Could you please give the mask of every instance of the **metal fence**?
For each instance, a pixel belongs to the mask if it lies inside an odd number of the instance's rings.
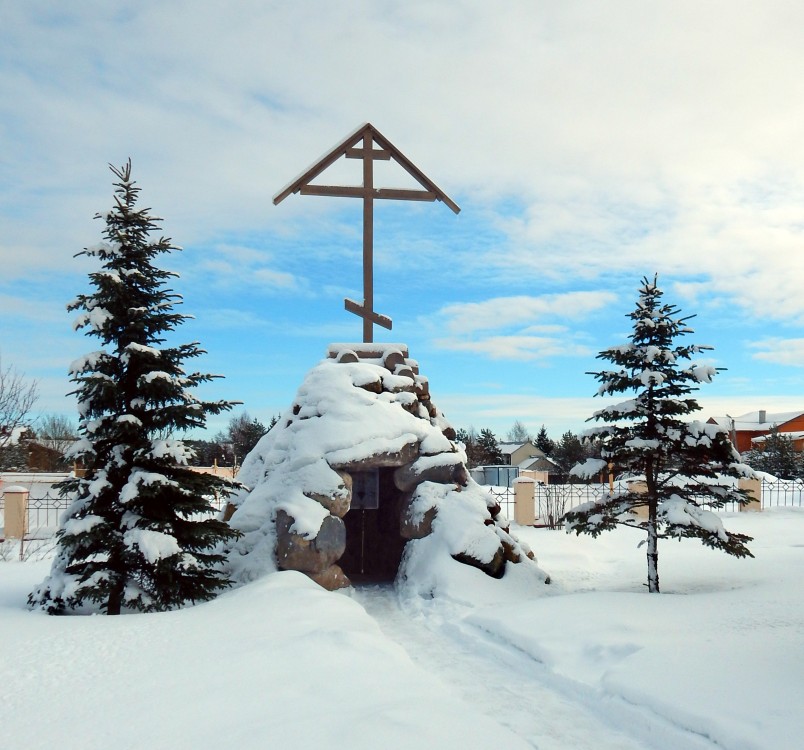
[[[573,484],[551,485],[535,483],[535,506],[537,525],[552,526],[557,524],[564,513],[579,504],[609,496],[610,488],[608,484]],[[55,535],[63,512],[69,507],[71,500],[58,495],[55,489],[40,497],[28,498],[28,521],[26,539],[47,539]],[[761,483],[761,505],[762,509],[774,507],[804,507],[804,479],[771,481],[764,478]],[[514,490],[508,487],[488,486],[488,490],[500,506],[503,514],[510,519],[514,519]],[[210,504],[219,512],[225,504],[225,499],[221,497],[210,498]],[[615,482],[614,493],[620,494],[628,490],[626,482]],[[730,503],[719,510],[733,513],[739,509],[737,503]],[[0,515],[4,509],[4,501],[0,494]]]
[[[502,514],[510,519],[514,519],[514,490],[509,487],[489,485],[488,490],[498,504],[500,505]]]
[[[546,485],[540,482],[535,484],[535,512],[538,526],[555,526],[559,524],[561,516],[572,507],[586,501],[608,496],[609,488],[608,484],[603,485],[589,484]],[[502,513],[510,520],[514,520],[515,496],[515,490],[510,487],[488,485],[487,489],[501,509]]]
[[[535,509],[538,526],[556,526],[563,514],[579,504],[609,497],[612,488],[606,483],[584,484],[586,483],[551,485],[535,483]],[[775,480],[761,479],[761,505],[763,509],[774,507],[804,507],[804,479],[786,480]],[[514,489],[490,485],[487,489],[501,507],[504,514],[511,520],[514,516]],[[628,492],[627,482],[615,482],[612,490],[615,495]],[[724,512],[736,512],[740,509],[738,503],[728,503],[717,510]],[[706,496],[698,499],[703,506],[707,507]]]
[[[762,479],[762,486],[761,499],[763,508],[770,507],[800,507],[804,506],[804,479],[788,480],[772,480]]]
[[[29,497],[27,504],[27,530],[25,534],[25,540],[34,540],[49,539],[55,535],[59,527],[62,515],[71,504],[73,499],[61,497],[56,490],[54,489],[39,497]],[[215,496],[208,499],[217,514],[226,503],[226,498]],[[0,527],[3,527],[4,501],[2,495],[0,495]]]

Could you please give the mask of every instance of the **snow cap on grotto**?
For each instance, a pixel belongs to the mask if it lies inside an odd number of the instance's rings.
[[[349,586],[352,578],[363,575],[395,580],[399,588],[424,596],[464,596],[480,583],[529,590],[549,581],[526,546],[509,533],[508,522],[493,497],[470,478],[462,444],[455,442],[455,432],[431,400],[427,381],[403,344],[332,344],[326,358],[308,372],[291,407],[244,460],[238,479],[246,487],[231,499],[230,524],[242,534],[229,553],[230,576],[240,584],[277,570],[300,570],[328,590]]]

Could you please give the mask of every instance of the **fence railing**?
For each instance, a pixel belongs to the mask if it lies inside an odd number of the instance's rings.
[[[25,534],[25,540],[33,540],[48,539],[54,536],[58,530],[62,514],[71,504],[73,500],[61,496],[54,490],[40,497],[28,498],[27,503],[27,522]],[[216,495],[208,499],[217,514],[226,503],[225,499]],[[3,496],[0,494],[0,527],[3,527],[3,518],[5,509]]]
[[[596,483],[558,484],[552,485],[535,482],[534,500],[536,519],[536,525],[555,526],[563,514],[579,504],[609,497],[612,489],[608,483]],[[788,480],[773,480],[761,479],[761,505],[763,509],[774,507],[804,507],[804,479]],[[489,491],[501,507],[503,513],[510,519],[514,519],[514,489],[505,487],[489,486]],[[628,492],[628,484],[623,481],[614,482],[613,491],[615,495]],[[738,503],[728,503],[717,510],[724,512],[736,512],[740,509]],[[706,508],[706,497],[701,496],[698,501]]]
[[[800,507],[804,506],[804,479],[788,480],[776,480],[774,481],[763,479],[761,485],[761,500],[763,508],[770,507]]]
[[[502,514],[510,519],[514,519],[514,504],[515,498],[513,489],[509,487],[489,485],[488,490],[498,504],[500,505]]]
[[[534,499],[537,525],[556,525],[564,513],[578,504],[607,497],[611,490],[609,484],[575,484],[547,485],[536,482]],[[27,524],[26,539],[47,539],[55,535],[58,529],[61,516],[71,503],[70,499],[62,497],[53,491],[41,497],[29,498],[27,505]],[[761,505],[763,509],[773,507],[804,507],[804,480],[771,480],[763,479],[761,483]],[[500,506],[503,514],[510,519],[514,519],[514,489],[489,485],[488,490]],[[225,504],[225,499],[221,497],[210,498],[210,502],[218,512]],[[628,491],[627,482],[615,482],[614,493],[619,494]],[[737,503],[730,503],[720,509],[727,512],[738,511]],[[0,515],[4,510],[4,500],[0,494]]]

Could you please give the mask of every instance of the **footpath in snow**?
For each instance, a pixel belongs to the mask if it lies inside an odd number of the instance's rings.
[[[385,634],[404,649],[419,667],[442,682],[445,690],[458,697],[475,712],[485,715],[540,750],[590,749],[601,750],[713,750],[714,744],[667,721],[660,715],[598,693],[573,681],[556,676],[543,664],[509,643],[471,625],[459,607],[448,605],[429,608],[427,613],[406,611],[400,605],[393,586],[358,587],[352,595],[378,623]]]

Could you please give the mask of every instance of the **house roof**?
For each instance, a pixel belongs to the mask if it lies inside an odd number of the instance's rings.
[[[721,416],[713,417],[710,421],[730,430],[743,431],[766,431],[776,427],[781,427],[786,423],[804,414],[804,410],[788,412],[772,413],[765,412],[764,421],[760,421],[761,411],[754,411],[732,418],[728,416]]]
[[[510,455],[525,446],[530,446],[535,452],[535,456],[538,457],[543,455],[542,451],[535,446],[532,441],[518,442],[503,441],[498,443],[498,447],[503,455]]]
[[[518,468],[521,470],[528,470],[536,464],[544,465],[545,463],[550,465],[551,467],[558,468],[557,464],[548,457],[543,455],[531,456],[518,464]]]
[[[19,425],[10,429],[5,426],[0,426],[0,435],[8,438],[8,445],[15,445],[19,443],[21,437],[28,431],[29,427],[26,425]]]
[[[790,432],[783,432],[784,436],[792,440],[796,440],[804,438],[804,431],[792,431]],[[767,441],[769,437],[768,435],[762,435],[751,438],[751,443],[763,443]]]

